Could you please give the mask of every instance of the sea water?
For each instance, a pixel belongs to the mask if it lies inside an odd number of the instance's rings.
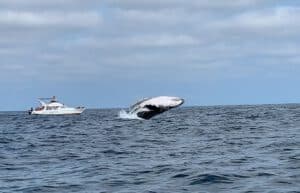
[[[31,116],[23,112],[0,112],[0,192],[97,192],[144,193],[185,192],[189,193],[198,192],[273,192],[300,192],[300,105],[289,104],[290,105],[230,106],[196,107],[184,107],[171,110],[148,120],[123,119],[119,117],[119,109],[87,110],[82,115],[70,116]]]

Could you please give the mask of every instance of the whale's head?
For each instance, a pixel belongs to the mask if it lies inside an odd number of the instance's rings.
[[[183,104],[184,103],[184,99],[177,97],[161,97],[166,99],[163,100],[169,100],[170,105],[168,106],[175,108],[173,107],[177,107]]]

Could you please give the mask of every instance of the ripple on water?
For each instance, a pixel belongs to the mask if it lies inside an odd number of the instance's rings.
[[[227,183],[232,183],[234,182],[230,179],[226,177],[221,175],[207,174],[201,174],[197,176],[192,178],[190,184],[191,185],[195,185],[204,184],[208,185],[210,184]]]

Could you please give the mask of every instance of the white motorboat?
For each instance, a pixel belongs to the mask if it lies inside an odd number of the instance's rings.
[[[38,101],[39,101],[41,105],[38,107],[34,109],[32,107],[29,111],[29,114],[34,115],[57,115],[76,114],[80,114],[86,109],[83,107],[69,107],[57,101],[55,96],[51,97],[53,98],[39,98]],[[49,102],[44,101],[46,100],[49,100]]]

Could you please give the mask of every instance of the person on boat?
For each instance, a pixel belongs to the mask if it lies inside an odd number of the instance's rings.
[[[33,107],[32,106],[28,112],[29,115],[31,115],[33,111]]]

